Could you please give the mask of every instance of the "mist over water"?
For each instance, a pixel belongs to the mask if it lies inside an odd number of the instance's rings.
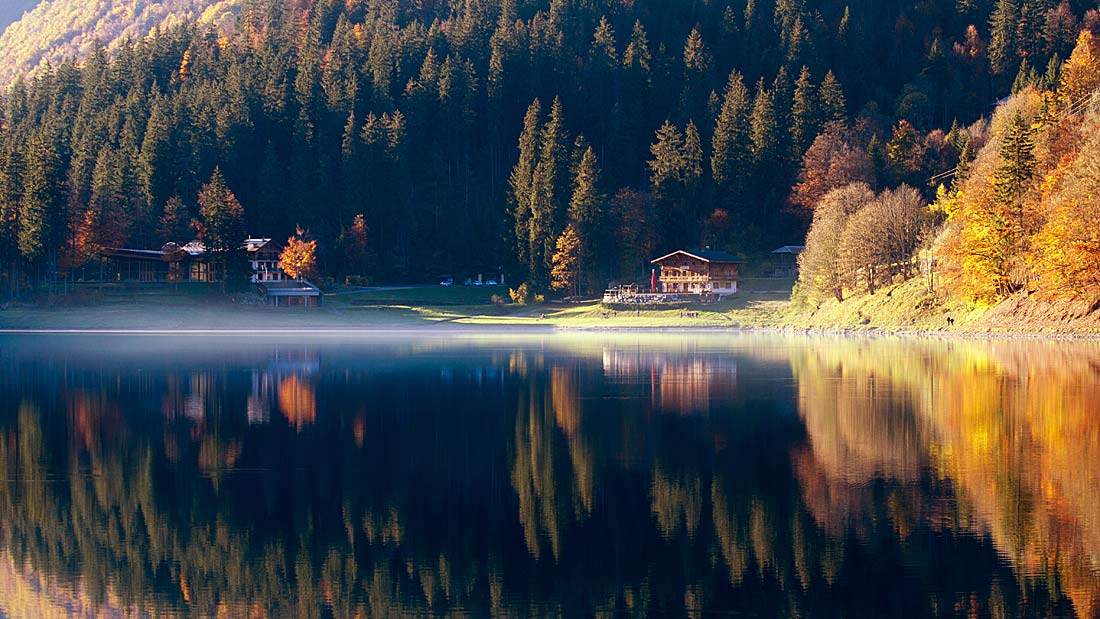
[[[697,334],[348,337],[0,336],[0,617],[141,616],[324,617],[387,616],[704,616],[728,612],[763,617],[1100,617],[1100,344],[1087,342],[958,341]]]

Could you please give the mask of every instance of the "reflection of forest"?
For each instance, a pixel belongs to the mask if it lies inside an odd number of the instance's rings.
[[[543,347],[461,352],[433,345],[371,359],[319,355],[274,362],[261,357],[232,366],[83,368],[0,360],[0,616],[39,616],[35,608],[80,608],[109,617],[136,611],[241,617],[420,616],[439,613],[578,616],[615,609],[624,615],[681,614],[686,610],[735,610],[766,616],[1096,616],[1098,481],[1089,466],[1100,454],[1087,359],[1065,352],[1061,360],[1029,360],[1009,346],[830,342],[789,348],[798,392],[775,389],[791,372],[754,352],[759,341],[723,357],[709,348],[662,349],[591,342],[574,349]],[[1061,408],[1038,408],[1054,393]],[[802,419],[787,413],[795,396]],[[981,541],[988,533],[1001,556]]]
[[[890,512],[890,521],[900,535],[921,525],[956,535],[988,537],[1013,567],[1024,590],[1046,589],[1069,599],[1077,617],[1100,617],[1100,400],[1100,345],[1032,342],[927,342],[835,339],[802,349],[791,357],[799,388],[799,406],[810,440],[792,455],[808,508],[820,525],[837,532],[862,530],[868,519],[864,511],[877,478],[902,508]],[[991,587],[988,593],[964,603],[986,614],[1005,607],[1003,587]]]

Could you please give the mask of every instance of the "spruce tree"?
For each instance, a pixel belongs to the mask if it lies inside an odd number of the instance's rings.
[[[182,245],[189,241],[190,225],[191,218],[188,208],[180,197],[173,196],[165,202],[158,222],[157,233],[162,244],[172,242]]]
[[[846,122],[848,117],[847,106],[842,86],[832,71],[828,71],[825,76],[819,88],[819,96],[822,122]]]
[[[198,195],[198,202],[200,209],[202,240],[211,259],[217,267],[223,291],[240,284],[239,279],[241,269],[240,258],[241,246],[244,239],[243,208],[228,186],[220,168],[215,168],[210,180],[203,186]]]
[[[513,170],[509,179],[509,197],[513,220],[517,251],[517,256],[521,263],[530,263],[530,252],[531,198],[533,177],[537,161],[539,137],[539,125],[541,121],[541,106],[537,98],[528,107],[524,120],[524,126],[519,138],[519,159]]]
[[[762,180],[774,178],[775,171],[774,166],[778,161],[779,149],[778,129],[775,106],[772,94],[765,86],[762,79],[757,87],[757,91],[753,107],[750,132],[754,161],[757,167],[758,178]]]
[[[682,180],[682,171],[685,166],[683,151],[684,136],[675,125],[668,120],[656,131],[655,141],[650,148],[652,158],[648,162],[651,186],[654,196],[660,199],[667,199],[673,197],[675,191],[674,184]]]
[[[568,210],[569,220],[575,228],[580,241],[579,272],[581,281],[594,279],[604,248],[602,240],[605,196],[599,189],[600,176],[595,153],[591,147],[587,147],[575,169],[573,191]]]
[[[819,117],[817,109],[817,98],[808,67],[804,66],[796,83],[791,114],[790,133],[794,157],[799,159],[809,146],[818,131],[819,125]]]
[[[563,201],[568,185],[568,172],[567,135],[562,104],[559,98],[555,97],[548,119],[542,130],[538,161],[534,169],[530,199],[529,266],[532,277],[536,282],[544,283],[552,260],[557,233],[562,221]]]
[[[713,179],[719,190],[719,203],[726,205],[737,204],[744,199],[752,169],[752,158],[750,134],[751,108],[748,91],[739,72],[735,71],[730,75],[721,109],[716,123],[712,141],[711,170]]]
[[[1016,111],[1000,141],[999,162],[994,174],[994,185],[997,202],[1015,219],[1019,230],[1023,231],[1025,227],[1023,204],[1023,197],[1030,185],[1035,173],[1036,162],[1034,137],[1030,122],[1020,111]]]
[[[997,6],[990,19],[991,33],[989,47],[989,58],[992,71],[997,75],[1004,75],[1015,66],[1017,51],[1017,30],[1019,22],[1019,11],[1016,0],[997,0]]]

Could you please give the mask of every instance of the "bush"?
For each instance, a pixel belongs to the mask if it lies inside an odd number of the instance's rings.
[[[503,305],[508,301],[502,296],[494,293],[491,297],[491,303],[496,306],[501,306]]]
[[[531,300],[532,296],[532,292],[530,284],[524,281],[517,289],[509,289],[509,295],[513,303],[521,305],[527,305]]]
[[[352,286],[365,287],[370,285],[370,281],[368,277],[360,275],[353,275],[345,277],[345,286]]]

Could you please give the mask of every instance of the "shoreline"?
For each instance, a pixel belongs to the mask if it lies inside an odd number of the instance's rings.
[[[577,326],[546,324],[473,324],[451,323],[410,327],[364,326],[332,327],[281,327],[239,328],[221,327],[69,328],[0,328],[0,336],[24,336],[35,335],[56,336],[73,335],[187,337],[265,337],[276,336],[342,337],[379,336],[535,336],[597,334],[694,335],[703,334],[726,335],[762,335],[821,337],[844,337],[870,339],[888,338],[964,340],[1100,341],[1100,332],[1084,331],[1049,332],[1030,330],[954,330],[910,329],[878,327],[863,329],[827,327],[741,326],[614,326]]]

